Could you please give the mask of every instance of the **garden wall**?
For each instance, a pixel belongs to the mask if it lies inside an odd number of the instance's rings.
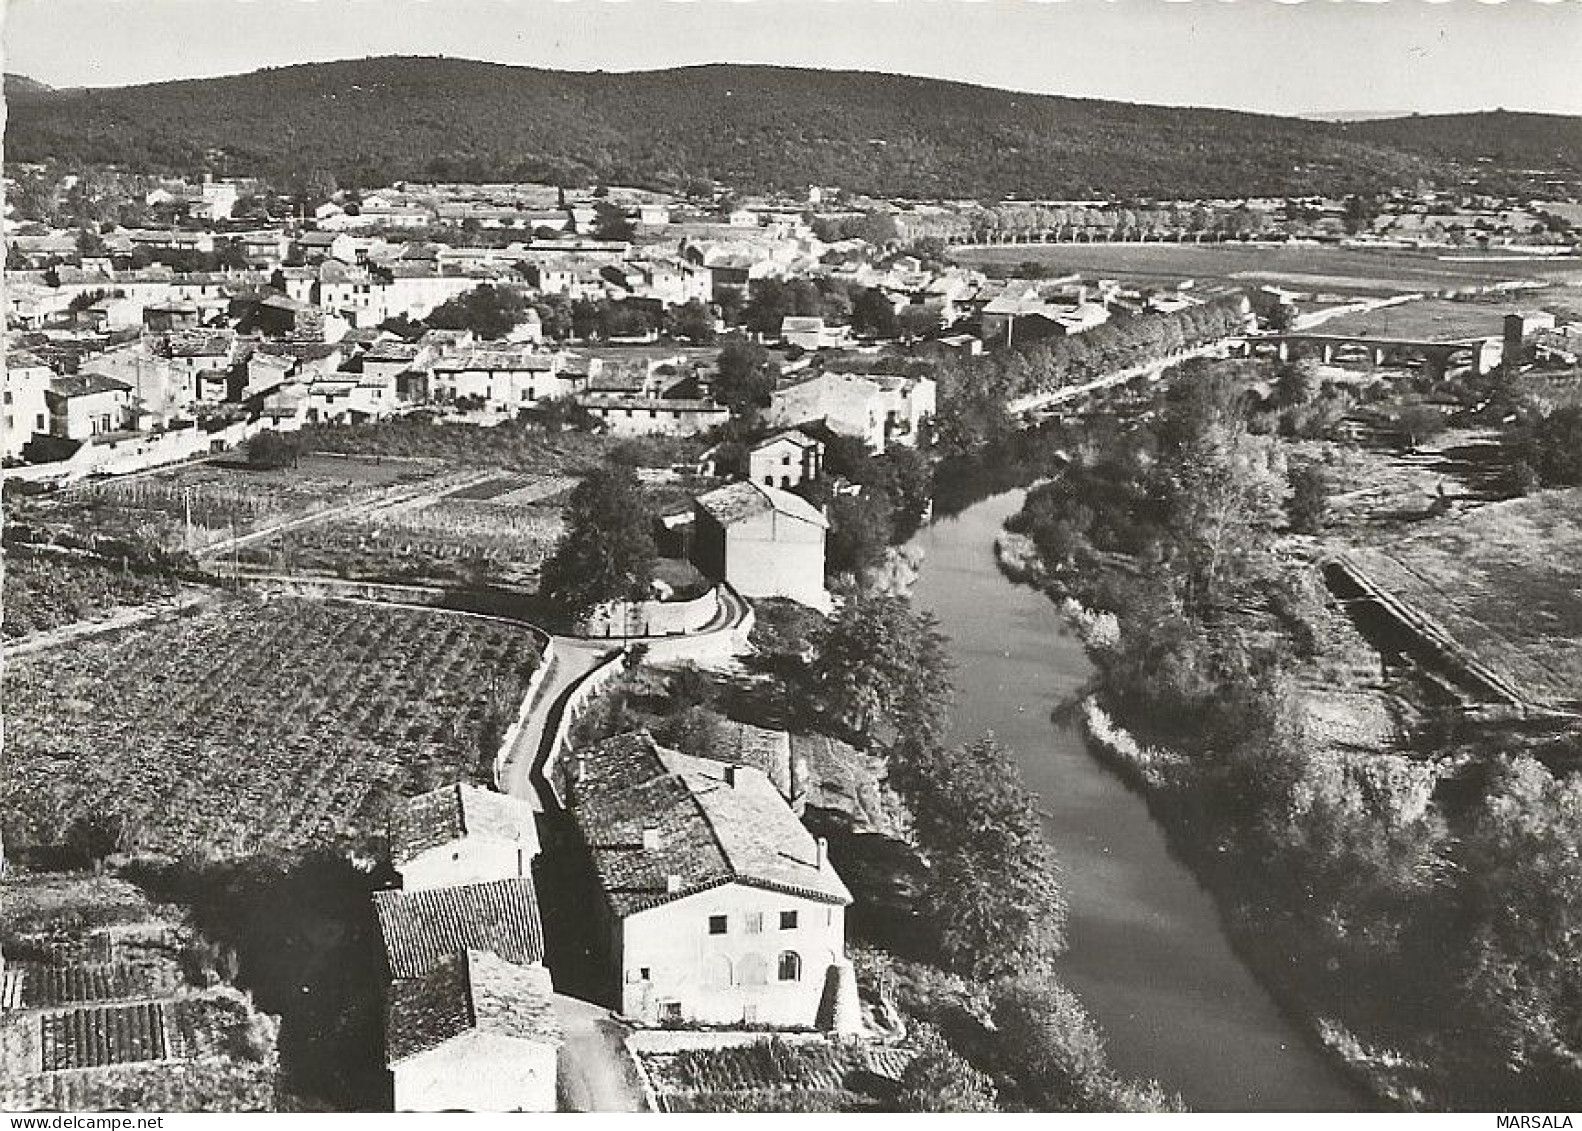
[[[612,638],[677,635],[700,632],[720,613],[720,596],[717,588],[712,588],[707,592],[688,601],[614,602],[601,606],[587,620],[583,635],[598,638]]]

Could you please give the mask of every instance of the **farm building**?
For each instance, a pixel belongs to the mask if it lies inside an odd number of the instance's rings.
[[[549,973],[544,968],[515,966],[484,950],[471,949],[441,959],[424,975],[391,986],[386,1021],[386,1054],[396,1111],[556,1111],[558,1051],[562,1035],[553,1010]]]
[[[706,576],[727,582],[748,597],[786,597],[818,609],[828,609],[830,600],[823,582],[827,520],[820,509],[787,491],[755,482],[739,482],[700,495],[694,502],[694,531],[691,548],[693,562]]]
[[[517,966],[541,964],[545,945],[532,878],[525,876],[489,882],[411,891],[382,891],[374,894],[376,912],[391,976],[396,980],[419,977],[433,969],[441,960],[469,949],[484,949]]]
[[[749,477],[753,482],[789,489],[805,481],[817,479],[821,475],[824,444],[799,430],[793,429],[769,437],[755,445],[749,452]]]
[[[825,1024],[848,1011],[837,1007],[850,974],[844,951],[844,915],[852,897],[828,860],[824,843],[811,837],[764,772],[660,748],[643,732],[618,736],[578,755],[568,786],[569,808],[592,860],[608,951],[610,996],[622,1014],[652,1024],[711,1023],[803,1027]]]
[[[539,842],[531,804],[503,794],[459,782],[400,802],[391,811],[389,834],[391,864],[400,875],[406,892],[529,876],[532,863],[539,851]]]

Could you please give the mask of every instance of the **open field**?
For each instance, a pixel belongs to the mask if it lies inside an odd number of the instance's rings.
[[[136,538],[168,550],[198,550],[218,540],[362,498],[373,498],[392,486],[420,483],[444,469],[436,464],[306,456],[293,468],[262,470],[232,464],[200,463],[148,475],[87,482],[52,494],[19,501],[8,518],[31,525],[68,528],[78,534],[110,538]]]
[[[206,847],[226,854],[343,841],[355,844],[382,829],[388,798],[483,774],[506,721],[515,713],[540,653],[534,635],[526,628],[479,618],[346,603],[240,597],[186,616],[13,661],[7,677],[6,791],[0,812],[45,844],[73,815],[123,813],[145,849],[175,854]]]
[[[1279,284],[1293,289],[1367,295],[1483,287],[1510,280],[1582,282],[1582,260],[1515,262],[1476,259],[1476,252],[1457,252],[1457,261],[1442,261],[1435,253],[1314,246],[1274,246],[1134,244],[1035,244],[951,249],[951,257],[962,264],[1002,275],[1027,260],[1043,264],[1053,273],[1073,272],[1140,283],[1172,283],[1185,279],[1246,284]],[[1538,294],[1528,294],[1525,302],[1542,304]]]
[[[1582,551],[1582,489],[1548,491],[1420,524],[1407,533],[1376,548],[1349,551],[1376,582],[1437,624],[1480,661],[1535,702],[1564,707],[1582,702]]]
[[[1495,299],[1482,298],[1475,300],[1426,299],[1361,313],[1344,314],[1325,321],[1314,331],[1321,334],[1362,335],[1370,337],[1424,341],[1462,340],[1469,338],[1498,336],[1502,334],[1504,316],[1519,308],[1508,298]]]

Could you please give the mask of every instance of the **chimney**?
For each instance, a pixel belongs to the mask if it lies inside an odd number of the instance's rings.
[[[825,870],[828,856],[827,839],[819,836],[816,840],[816,868],[821,872]]]
[[[734,788],[738,783],[738,766],[733,763],[726,763],[724,766],[724,780],[727,786]]]
[[[672,873],[667,875],[666,884],[666,890],[668,894],[675,894],[680,892],[682,885],[680,875]]]
[[[642,839],[642,846],[645,851],[657,851],[662,847],[663,841],[661,831],[656,827],[647,827],[643,830]]]

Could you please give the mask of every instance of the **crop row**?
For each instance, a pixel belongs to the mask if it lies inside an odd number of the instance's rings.
[[[3,599],[3,633],[7,640],[54,629],[97,615],[106,614],[119,607],[142,604],[176,595],[177,583],[164,578],[141,575],[93,559],[61,555],[29,555],[18,553],[10,555],[5,569]]]
[[[229,853],[359,838],[381,830],[388,797],[442,781],[475,776],[486,761],[502,704],[519,702],[539,654],[531,631],[513,625],[436,612],[295,599],[241,597],[190,616],[84,642],[71,651],[25,657],[13,664],[8,683],[8,789],[4,807],[44,838],[76,814],[115,811],[128,818],[149,850],[176,852],[202,845]]]

